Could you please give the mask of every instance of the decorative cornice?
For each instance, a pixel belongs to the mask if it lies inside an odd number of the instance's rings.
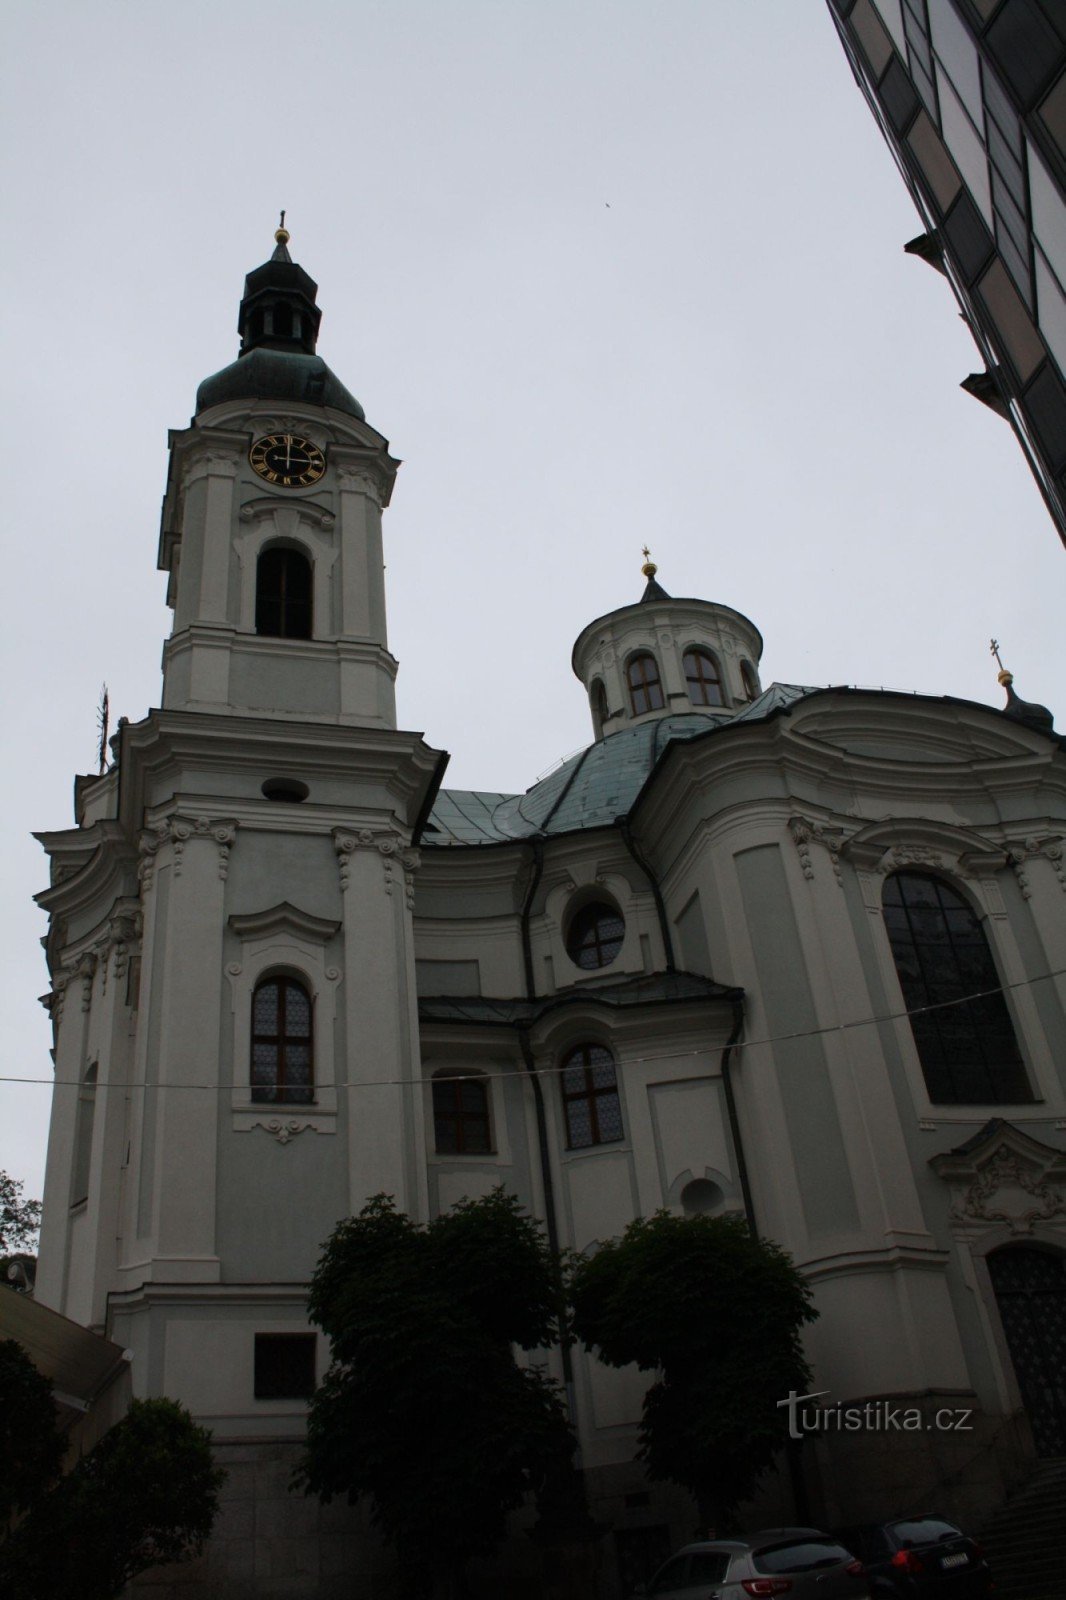
[[[406,904],[413,909],[414,897],[414,873],[420,862],[420,851],[405,846],[405,841],[395,833],[364,829],[356,830],[334,829],[332,835],[338,863],[342,893],[346,892],[350,882],[350,864],[353,854],[359,849],[376,850],[383,863],[385,893],[391,896],[395,880],[393,870],[394,863],[399,863],[402,875]]]
[[[228,923],[231,930],[242,939],[262,937],[283,929],[293,932],[313,941],[325,944],[339,933],[341,926],[339,922],[323,919],[306,912],[288,902],[282,902],[269,909],[255,913],[229,916]]]
[[[269,519],[275,520],[280,533],[292,535],[302,520],[325,530],[334,527],[336,519],[332,509],[313,500],[304,500],[280,502],[275,497],[259,497],[242,503],[237,516],[243,524]]]
[[[1066,893],[1066,862],[1064,856],[1062,835],[1048,835],[1043,837],[1031,836],[1023,841],[1015,841],[1010,844],[1010,859],[1023,899],[1029,899],[1032,895],[1032,887],[1026,866],[1027,861],[1041,855],[1048,859],[1059,882],[1060,889]]]
[[[1066,1216],[1066,1153],[1037,1140],[1007,1122],[995,1118],[961,1148],[932,1157],[929,1165],[952,1189],[951,1217],[957,1231],[985,1230],[995,1224],[1006,1225],[1014,1236],[1030,1235],[1035,1224]]]

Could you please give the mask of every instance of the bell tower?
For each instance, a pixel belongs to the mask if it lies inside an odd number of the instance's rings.
[[[315,351],[321,315],[315,281],[289,257],[287,229],[278,228],[273,257],[247,275],[239,313],[240,349],[236,361],[200,384],[192,424],[170,433],[170,466],[162,513],[159,564],[169,574],[168,601],[174,612],[173,630],[164,650],[163,708],[286,717],[394,728],[396,661],[387,648],[381,521],[399,465],[359,404]]]
[[[51,884],[37,899],[47,914],[56,1072],[37,1296],[132,1350],[135,1392],[174,1396],[228,1439],[301,1437],[308,1386],[325,1368],[306,1318],[305,1292],[322,1243],[337,1222],[383,1190],[416,1218],[428,1210],[412,925],[418,837],[448,758],[396,724],[393,688],[397,664],[387,648],[381,525],[399,465],[357,402],[317,353],[317,285],[290,257],[282,227],[272,257],[246,277],[237,360],[201,383],[191,425],[172,434],[159,555],[175,620],[164,649],[162,707],[120,727],[107,773],[76,779],[74,827],[38,836],[50,858]],[[278,1339],[303,1341],[297,1366],[265,1377],[260,1357]]]

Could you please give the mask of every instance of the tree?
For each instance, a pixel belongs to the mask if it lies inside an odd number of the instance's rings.
[[[653,1479],[674,1481],[695,1497],[703,1526],[720,1530],[736,1507],[751,1496],[760,1477],[786,1442],[786,1413],[777,1404],[793,1390],[805,1390],[810,1376],[800,1345],[800,1328],[816,1318],[808,1289],[785,1253],[773,1244],[754,1238],[741,1218],[678,1217],[663,1211],[631,1223],[622,1236],[573,1264],[570,1283],[575,1335],[610,1367],[632,1364],[660,1374],[644,1398],[639,1455]]]
[[[225,1473],[213,1465],[209,1432],[195,1425],[185,1409],[169,1399],[135,1400],[127,1413],[64,1477],[59,1472],[67,1441],[58,1426],[49,1382],[38,1374],[27,1354],[12,1340],[0,1345],[0,1406],[4,1447],[0,1525],[7,1525],[11,1513],[24,1512],[22,1518],[0,1532],[0,1593],[10,1600],[114,1600],[134,1576],[150,1567],[198,1553],[211,1530]]]
[[[485,1198],[463,1202],[427,1225],[416,1225],[385,1196],[374,1197],[357,1216],[341,1223],[327,1243],[311,1285],[310,1316],[332,1339],[332,1366],[311,1403],[306,1451],[296,1482],[326,1501],[337,1495],[370,1500],[374,1521],[396,1548],[409,1594],[428,1593],[437,1574],[458,1590],[466,1561],[495,1547],[505,1530],[507,1516],[527,1495],[567,1472],[574,1443],[556,1387],[541,1369],[516,1365],[512,1346],[534,1351],[555,1341],[560,1293],[559,1273],[537,1223],[523,1213],[517,1199],[498,1189]]]
[[[41,1201],[22,1199],[23,1183],[0,1170],[0,1258],[15,1253],[31,1253],[35,1251],[41,1215]]]

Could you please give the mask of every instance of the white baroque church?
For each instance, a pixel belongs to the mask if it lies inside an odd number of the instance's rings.
[[[382,524],[399,463],[316,351],[318,290],[278,232],[275,254],[245,280],[239,359],[201,384],[192,423],[172,433],[159,553],[175,622],[165,649],[161,708],[120,727],[106,773],[77,779],[74,827],[38,835],[50,859],[48,957],[56,1071],[37,1297],[131,1351],[134,1392],[178,1398],[211,1429],[230,1476],[216,1536],[181,1594],[386,1595],[388,1562],[350,1511],[285,1496],[307,1402],[329,1353],[306,1319],[305,1286],[333,1225],[382,1190],[418,1219],[504,1183],[564,1248],[583,1250],[654,1210],[740,1214],[792,1254],[821,1313],[807,1336],[815,1388],[848,1405],[873,1398],[970,1414],[959,1430],[820,1432],[768,1484],[759,1520],[838,1522],[932,1506],[975,1517],[1035,1455],[1066,1453],[1066,757],[1049,713],[1008,693],[1002,709],[941,696],[761,683],[758,628],[724,603],[668,595],[648,563],[640,597],[586,625],[572,663],[590,703],[593,742],[522,795],[443,789],[446,756],[396,724],[383,577]],[[643,1381],[572,1352],[563,1370],[599,1543],[599,1592],[612,1597],[692,1529],[690,1507],[646,1481],[633,1459]],[[506,1593],[538,1593],[533,1545],[521,1542]]]

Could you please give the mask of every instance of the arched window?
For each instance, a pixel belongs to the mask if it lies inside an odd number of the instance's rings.
[[[621,1140],[624,1135],[614,1060],[609,1050],[602,1046],[589,1043],[577,1047],[566,1057],[562,1070],[562,1094],[566,1117],[568,1148],[577,1149]]]
[[[89,1193],[95,1114],[95,1105],[98,1075],[98,1063],[93,1062],[86,1069],[79,1090],[75,1127],[74,1154],[70,1205],[77,1205],[87,1199]]]
[[[657,662],[651,652],[641,652],[630,659],[627,666],[627,678],[629,686],[632,715],[640,715],[648,711],[662,709],[665,703]]]
[[[586,970],[594,970],[608,966],[618,957],[624,938],[625,924],[621,912],[608,902],[597,901],[586,904],[577,911],[570,922],[565,941],[568,954],[576,966]]]
[[[274,977],[259,983],[253,994],[252,1021],[251,1100],[281,1104],[310,1104],[313,1100],[313,1051],[311,998],[303,984],[289,977]]]
[[[721,706],[725,703],[719,666],[714,656],[707,649],[693,648],[684,653],[683,662],[690,701],[696,706]]]
[[[489,1153],[491,1149],[488,1091],[486,1082],[480,1077],[443,1073],[434,1077],[432,1086],[435,1145],[438,1153]]]
[[[299,551],[290,548],[273,546],[261,552],[257,563],[255,632],[263,636],[310,639],[312,630],[312,574],[310,560]]]
[[[753,667],[745,658],[740,661],[740,671],[745,699],[749,701],[754,700],[758,695],[759,691],[757,681]]]
[[[291,306],[285,303],[278,303],[273,309],[273,332],[275,337],[291,338],[293,331],[293,312]]]
[[[931,1102],[943,1104],[1027,1103],[1033,1099],[996,969],[982,925],[970,905],[947,882],[926,873],[897,872],[886,878],[883,894],[884,919]]]

